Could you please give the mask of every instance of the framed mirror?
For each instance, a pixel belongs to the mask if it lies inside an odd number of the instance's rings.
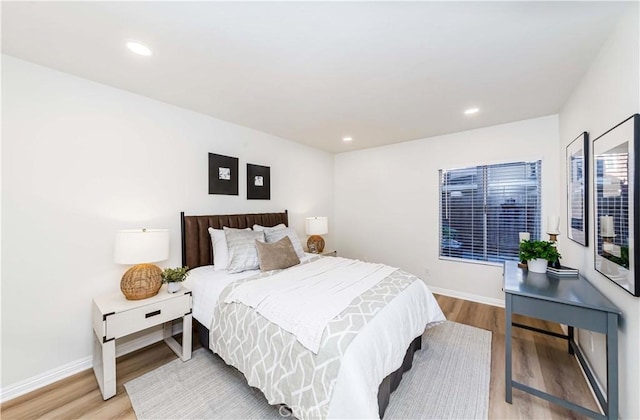
[[[566,147],[567,182],[568,238],[584,246],[588,246],[588,190],[587,185],[589,165],[588,152],[588,132],[583,132]]]
[[[636,220],[640,220],[640,211],[635,204],[639,194],[639,169],[636,157],[640,141],[640,114],[635,114],[603,134],[593,141],[594,168],[595,252],[595,269],[633,295],[640,296],[640,282],[635,269],[639,254],[634,240],[639,237]]]

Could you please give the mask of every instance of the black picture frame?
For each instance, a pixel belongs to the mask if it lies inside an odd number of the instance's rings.
[[[586,247],[588,246],[589,228],[588,216],[589,199],[587,179],[589,179],[589,137],[587,132],[583,132],[570,143],[566,148],[567,182],[567,224],[568,238],[581,245]]]
[[[266,200],[270,200],[270,167],[251,164],[247,164],[247,199]]]
[[[634,241],[639,237],[640,209],[636,201],[640,196],[640,169],[637,152],[640,148],[640,114],[635,114],[592,141],[593,163],[594,218],[595,222],[594,237],[595,269],[603,275],[634,296],[640,296],[640,279],[636,266],[640,255]]]
[[[211,153],[208,154],[209,178],[209,194],[230,195],[238,195],[238,158]]]

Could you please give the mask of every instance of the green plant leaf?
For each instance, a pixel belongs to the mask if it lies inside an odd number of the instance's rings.
[[[544,259],[550,262],[557,262],[561,257],[561,255],[557,249],[556,244],[557,243],[550,241],[530,240],[521,241],[519,248],[519,257],[521,261],[527,261],[539,258]]]
[[[188,269],[190,268],[185,266],[185,267],[170,268],[166,268],[162,271],[161,275],[162,279],[162,283],[176,282],[180,282],[184,281],[189,274]]]

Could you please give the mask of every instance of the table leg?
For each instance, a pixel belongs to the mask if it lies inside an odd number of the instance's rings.
[[[568,353],[572,355],[574,354],[574,351],[572,346],[572,342],[574,342],[574,327],[570,326],[568,326]]]
[[[188,314],[183,317],[183,327],[182,350],[182,360],[186,361],[191,359],[192,347],[191,343],[192,341],[192,315]]]
[[[101,392],[105,401],[116,394],[116,377],[115,354],[115,338],[103,343],[102,340],[94,335],[93,369]]]
[[[191,343],[192,341],[192,314],[188,314],[183,316],[183,321],[182,344],[178,343],[172,335],[172,322],[165,323],[163,327],[163,335],[165,343],[171,348],[182,361],[186,361],[191,359],[192,347]]]
[[[511,294],[507,293],[505,295],[505,401],[508,403],[512,403],[512,328],[512,298]]]

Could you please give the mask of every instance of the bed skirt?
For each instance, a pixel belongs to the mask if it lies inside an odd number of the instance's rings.
[[[409,371],[412,367],[414,353],[422,348],[422,336],[418,336],[411,342],[406,351],[402,364],[398,369],[387,376],[382,382],[379,387],[378,394],[379,417],[382,419],[385,411],[389,403],[390,394],[396,390],[400,383],[404,372]],[[200,344],[205,348],[209,350],[209,330],[200,323],[196,321],[198,336]]]

